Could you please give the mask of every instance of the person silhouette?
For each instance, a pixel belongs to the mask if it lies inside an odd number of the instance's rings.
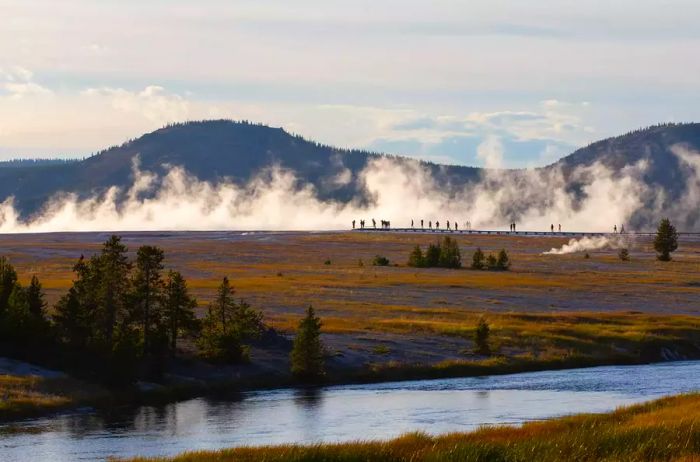
[[[551,225],[550,229],[551,227],[551,231],[553,234],[554,230],[554,226],[552,223]]]
[[[355,220],[352,220],[352,229],[355,229],[355,222],[356,224]]]
[[[432,221],[429,221],[429,229],[432,229]]]
[[[448,230],[452,229],[450,228],[450,224],[449,220],[447,220],[446,225],[447,230]]]
[[[614,232],[617,233],[617,225],[614,225]]]
[[[623,234],[625,233],[624,223],[622,226],[621,224],[620,233]]]
[[[435,224],[435,228],[438,229],[440,228],[439,221],[436,221]]]
[[[415,220],[411,219],[411,227],[413,230],[414,226],[414,221]]]
[[[376,228],[376,223],[375,219],[372,219],[373,227],[375,230]]]
[[[561,224],[559,224],[558,227],[558,231],[561,232]]]
[[[454,222],[455,230],[456,231],[458,231],[458,222],[456,221]]]
[[[516,224],[514,221],[513,226],[513,231],[516,232]]]

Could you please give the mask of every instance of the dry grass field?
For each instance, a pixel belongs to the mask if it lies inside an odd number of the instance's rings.
[[[223,276],[229,276],[239,295],[264,312],[268,322],[281,331],[292,333],[306,305],[312,304],[324,320],[324,339],[333,358],[331,368],[343,369],[368,365],[389,370],[398,365],[438,365],[449,368],[464,362],[485,361],[473,355],[471,337],[479,317],[485,316],[492,328],[492,347],[498,355],[527,363],[585,357],[601,363],[618,357],[672,359],[700,350],[700,240],[682,239],[671,263],[656,262],[649,238],[638,238],[631,250],[631,261],[620,261],[615,250],[590,251],[588,260],[581,253],[542,256],[542,252],[565,244],[569,238],[557,236],[495,235],[456,235],[467,267],[477,246],[487,253],[507,249],[514,264],[509,272],[412,268],[405,265],[410,251],[417,244],[424,246],[439,239],[436,234],[379,232],[326,232],[314,233],[162,232],[122,234],[131,251],[144,244],[158,245],[166,251],[166,265],[184,273],[203,310]],[[0,254],[9,257],[25,282],[35,273],[41,278],[50,300],[55,301],[69,286],[72,276],[71,267],[80,255],[96,253],[109,234],[102,233],[0,236]],[[390,259],[392,265],[378,268],[370,264],[377,254]],[[271,359],[265,352],[258,352],[258,358]],[[280,368],[284,368],[284,358],[279,358]]]

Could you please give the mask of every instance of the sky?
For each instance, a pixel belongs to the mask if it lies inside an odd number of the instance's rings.
[[[496,167],[525,167],[545,165],[593,141],[654,123],[698,121],[700,108],[700,2],[693,0],[467,0],[243,1],[221,0],[0,0],[0,158],[83,156],[177,121],[216,118],[245,119],[280,127],[318,141],[342,147],[364,148],[446,163]]]

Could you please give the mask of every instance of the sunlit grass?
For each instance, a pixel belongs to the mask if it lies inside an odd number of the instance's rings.
[[[700,460],[700,394],[692,394],[661,399],[650,403],[624,408],[611,413],[598,415],[587,414],[525,424],[519,427],[501,426],[481,429],[472,433],[437,436],[415,433],[385,442],[361,442],[305,446],[297,445],[192,452],[171,458],[133,458],[131,462],[160,461],[193,462],[304,461],[361,461],[365,462],[382,461],[412,462],[431,461],[528,461],[557,462],[588,461],[683,461]]]

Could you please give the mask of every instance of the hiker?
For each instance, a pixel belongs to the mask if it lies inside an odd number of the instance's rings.
[[[450,229],[450,224],[449,220],[447,220],[446,225],[447,230],[449,231],[451,228]]]
[[[432,229],[432,221],[429,221],[429,229]]]
[[[622,226],[621,224],[620,233],[623,234],[625,233],[624,223]]]
[[[561,232],[561,224],[559,224],[558,227],[558,231]]]
[[[617,233],[617,225],[614,225],[614,232]]]
[[[411,228],[414,229],[414,221],[415,220],[411,219]]]
[[[513,231],[516,232],[517,232],[516,229],[516,224],[514,221],[513,226]]]
[[[551,225],[550,229],[551,227],[551,231],[553,234],[554,230],[554,226],[552,223]]]
[[[436,230],[439,229],[440,225],[439,227],[439,221],[437,221],[436,220],[435,225]]]
[[[376,223],[375,219],[372,219],[373,227],[375,230],[376,228]]]
[[[458,231],[458,223],[456,220],[454,224],[455,227],[455,231]]]
[[[352,229],[355,229],[355,222],[356,224],[355,220],[352,220]]]

